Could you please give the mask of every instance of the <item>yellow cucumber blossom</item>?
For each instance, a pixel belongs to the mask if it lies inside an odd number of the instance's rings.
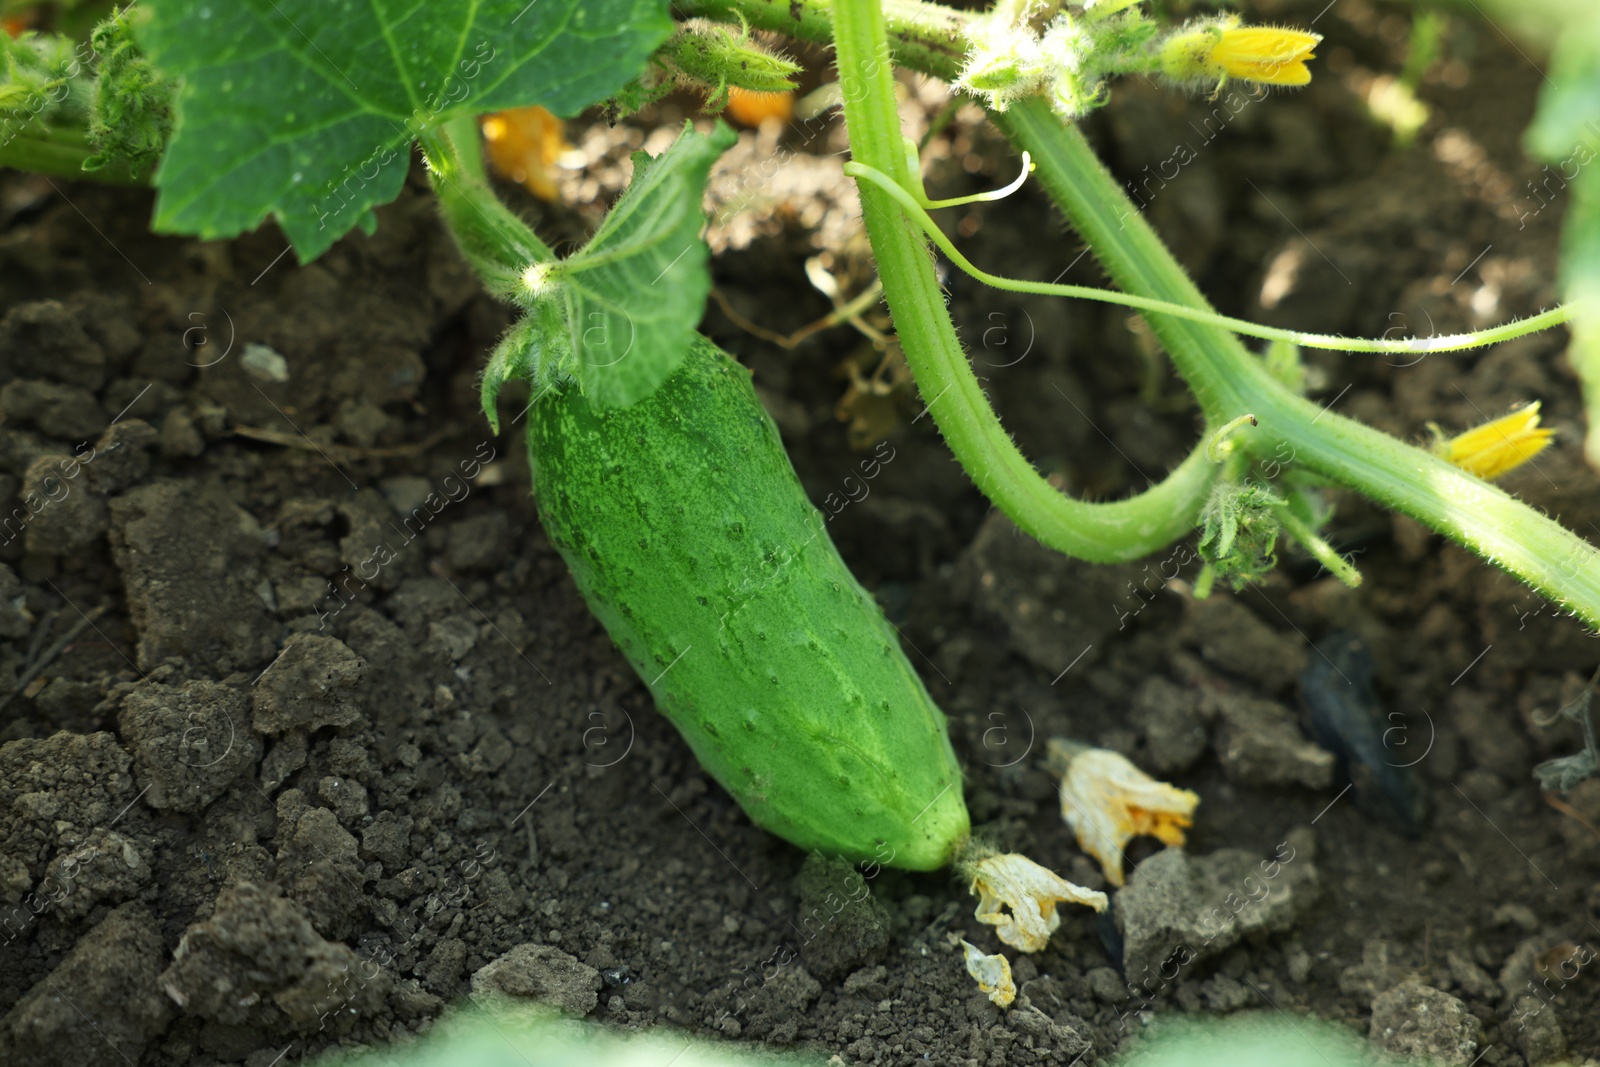
[[[1015,999],[1017,991],[1011,973],[1009,962],[1002,954],[986,955],[964,939],[962,943],[966,969],[993,1003],[1002,1008],[1008,1008]]]
[[[1155,780],[1118,753],[1057,738],[1048,743],[1047,764],[1062,780],[1060,792],[1063,819],[1075,833],[1080,847],[1099,861],[1107,878],[1113,885],[1124,885],[1123,849],[1134,836],[1153,836],[1170,846],[1181,846],[1185,840],[1184,829],[1191,826],[1199,798],[1195,793]]]
[[[1212,84],[1219,90],[1230,77],[1269,85],[1300,86],[1310,83],[1311,73],[1305,62],[1314,57],[1313,49],[1323,39],[1317,34],[1299,30],[1239,25],[1238,16],[1225,16],[1221,20],[1187,28],[1167,38],[1158,48],[1159,71],[1169,79],[1187,87],[1202,88]]]
[[[969,891],[981,900],[973,915],[978,921],[996,927],[996,935],[1004,943],[1026,952],[1040,952],[1061,923],[1056,904],[1063,902],[1085,905],[1102,912],[1108,905],[1106,894],[1075,885],[1019,854],[999,854],[980,850],[976,853],[980,858],[962,863],[962,872],[969,880]]]
[[[1500,418],[1447,439],[1438,425],[1429,424],[1436,438],[1433,450],[1436,455],[1480,478],[1491,480],[1530,460],[1548,446],[1554,430],[1540,427],[1540,402],[1534,401]]]

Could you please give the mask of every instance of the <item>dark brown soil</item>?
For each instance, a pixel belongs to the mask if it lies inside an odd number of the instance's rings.
[[[508,313],[483,295],[435,220],[419,173],[371,238],[348,238],[315,264],[298,268],[273,227],[226,244],[149,236],[149,195],[5,174],[0,186],[0,893],[0,1060],[8,1064],[274,1064],[417,1032],[476,983],[535,991],[613,1028],[674,1027],[696,1040],[795,1045],[848,1064],[1093,1064],[1173,1012],[1309,1011],[1407,1048],[1497,1067],[1600,1057],[1600,996],[1586,966],[1600,932],[1600,783],[1541,797],[1533,763],[1577,750],[1575,726],[1545,724],[1596,666],[1595,640],[1517,584],[1415,526],[1340,494],[1331,533],[1367,577],[1356,593],[1292,555],[1260,589],[1194,602],[1189,548],[1134,566],[1096,569],[1050,556],[989,513],[913,403],[876,409],[897,456],[832,526],[845,555],[905,634],[908,652],[948,715],[980,831],[1088,886],[1105,884],[1061,824],[1042,745],[1065,734],[1120,750],[1203,797],[1187,858],[1136,845],[1143,873],[1119,899],[1124,928],[1074,913],[1044,953],[1013,957],[1019,1005],[1002,1014],[961,968],[960,939],[999,948],[952,877],[885,871],[870,881],[871,903],[832,908],[851,877],[756,829],[700,769],[586,609],[538,525],[515,429],[491,438],[476,404],[476,376]],[[1224,311],[1350,335],[1471,328],[1552,304],[1562,194],[1542,208],[1517,139],[1535,104],[1541,73],[1488,26],[1458,21],[1423,95],[1435,112],[1412,148],[1394,148],[1358,94],[1403,60],[1408,23],[1398,9],[1339,0],[1316,23],[1328,35],[1311,89],[1258,102],[1187,101],[1132,83],[1090,125],[1104,152]],[[1028,454],[1083,496],[1116,496],[1160,476],[1193,442],[1193,408],[1136,325],[1115,310],[993,293],[954,276],[951,305],[999,407]],[[1430,420],[1457,430],[1536,398],[1561,440],[1505,484],[1586,535],[1600,539],[1600,480],[1580,462],[1577,387],[1554,334],[1413,364],[1321,353],[1310,358],[1323,402],[1413,440]],[[792,331],[827,311],[802,262],[826,247],[842,277],[862,263],[832,120],[814,138],[745,136],[735,160],[787,159],[744,216],[719,223],[718,286],[738,312],[772,330]],[[862,462],[834,409],[861,335],[838,327],[788,353],[743,333],[713,307],[705,328],[753,367],[814,500],[823,502]],[[1354,633],[1375,656],[1379,732],[1424,791],[1427,814],[1415,835],[1379,789],[1356,790],[1300,733],[1298,678]],[[1032,190],[952,216],[974,260],[1018,276],[1097,282],[1097,271]],[[1003,145],[966,111],[931,146],[933,188],[988,187],[1015,167]],[[1239,911],[1225,939],[1135,928],[1136,891],[1158,868],[1191,877],[1197,912]],[[670,115],[573,132],[592,147],[591,197],[616,189],[627,144]],[[1276,856],[1295,898],[1250,915],[1230,879]],[[580,238],[594,210],[529,204],[554,236]],[[1281,3],[1268,14],[1303,25],[1323,5]]]

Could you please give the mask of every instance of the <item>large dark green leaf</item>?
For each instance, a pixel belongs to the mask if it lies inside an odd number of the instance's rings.
[[[156,229],[213,237],[233,236],[275,215],[303,261],[313,258],[359,222],[371,226],[370,209],[397,196],[408,168],[410,143],[417,131],[458,116],[535,103],[567,115],[613,93],[637,72],[673,26],[663,0],[145,0],[155,12],[141,38],[161,70],[182,78],[174,134],[157,176]]]

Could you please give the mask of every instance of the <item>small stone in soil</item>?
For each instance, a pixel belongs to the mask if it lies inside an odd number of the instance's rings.
[[[1413,979],[1379,995],[1373,1002],[1370,1038],[1380,1049],[1403,1056],[1421,1058],[1443,1067],[1467,1067],[1475,1058],[1481,1038],[1481,1024],[1458,999]]]
[[[1189,603],[1181,635],[1187,643],[1197,646],[1205,660],[1226,672],[1258,682],[1267,693],[1275,693],[1289,686],[1304,668],[1309,654],[1303,640],[1274,629],[1243,604],[1222,594]]]
[[[148,788],[143,800],[153,808],[188,813],[201,811],[224,792],[235,779],[256,764],[261,748],[250,727],[248,697],[240,690],[210,680],[190,680],[174,686],[153,683],[134,690],[123,699],[118,719],[122,739],[133,751],[136,774],[141,786]]]
[[[1155,774],[1166,775],[1188,769],[1203,754],[1208,740],[1198,692],[1180,686],[1166,678],[1157,676],[1145,680],[1134,695],[1129,721],[1143,734],[1147,749],[1144,762]]]
[[[112,911],[74,946],[59,965],[19,1000],[0,1023],[0,1048],[5,1048],[7,1067],[43,1067],[67,1063],[80,1067],[119,1067],[140,1061],[147,1044],[166,1028],[172,1007],[158,991],[156,981],[164,955],[158,922],[143,906],[127,903]]]
[[[314,634],[297,634],[289,639],[282,652],[254,686],[254,726],[260,733],[278,734],[293,730],[314,730],[324,726],[349,726],[359,721],[363,714],[353,698],[368,669],[364,661],[336,638]]]
[[[876,899],[861,872],[850,862],[814,854],[807,858],[795,882],[800,908],[795,922],[805,939],[800,948],[808,969],[824,981],[832,981],[848,973],[881,960],[889,942],[890,920],[884,905]]]
[[[1299,847],[1285,863],[1241,849],[1225,849],[1197,858],[1180,849],[1170,847],[1144,861],[1115,897],[1115,915],[1124,940],[1124,969],[1129,985],[1154,989],[1171,977],[1174,967],[1184,968],[1220,953],[1248,937],[1286,932],[1302,917],[1315,898],[1321,879],[1306,847]]]
[[[545,1002],[568,1014],[585,1016],[597,1006],[602,980],[598,971],[559,949],[546,945],[523,943],[512,948],[474,973],[471,979],[473,997],[498,994],[510,998]]]
[[[1234,694],[1216,693],[1207,698],[1217,709],[1222,724],[1216,739],[1217,756],[1225,774],[1235,783],[1251,786],[1299,786],[1320,790],[1332,786],[1336,762],[1334,755],[1305,739],[1289,709],[1275,702]]]
[[[1510,1020],[1513,1025],[1512,1041],[1522,1053],[1530,1067],[1539,1067],[1562,1060],[1567,1053],[1567,1042],[1553,1006],[1536,997],[1522,997],[1517,1000]]]

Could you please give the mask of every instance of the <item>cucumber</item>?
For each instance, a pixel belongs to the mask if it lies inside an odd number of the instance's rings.
[[[807,850],[919,870],[935,870],[951,862],[970,826],[944,717],[929,696],[875,602],[849,572],[793,470],[774,425],[756,398],[747,369],[697,334],[684,364],[648,398],[625,408],[597,408],[574,385],[539,399],[529,417],[528,444],[536,501],[546,531],[568,565],[588,604],[708,772],[735,798],[756,824]]]

